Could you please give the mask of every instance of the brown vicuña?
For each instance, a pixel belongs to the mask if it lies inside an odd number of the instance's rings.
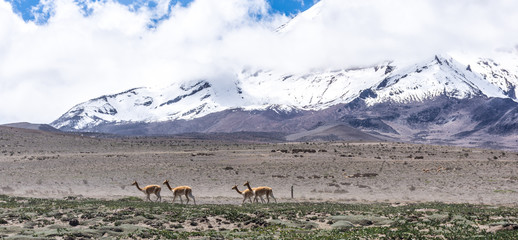
[[[264,201],[262,197],[264,195],[266,195],[267,201],[268,204],[269,202],[269,197],[271,197],[275,200],[276,204],[277,202],[273,194],[273,192],[272,188],[264,186],[262,187],[252,188],[250,187],[250,183],[247,181],[246,181],[243,186],[247,186],[250,191],[253,191],[255,196],[254,200],[257,202],[257,196],[258,198],[259,196],[264,204]]]
[[[179,197],[182,204],[183,204],[182,195],[185,195],[187,199],[186,202],[187,205],[189,202],[189,197],[191,197],[193,199],[194,203],[195,206],[196,204],[195,198],[192,194],[192,188],[188,186],[180,186],[173,188],[172,189],[168,181],[169,180],[166,180],[162,183],[164,184],[172,191],[174,196],[173,199],[173,205],[177,196]]]
[[[157,196],[157,200],[155,201],[161,201],[161,195],[160,197],[161,187],[158,185],[150,185],[143,187],[145,188],[140,188],[136,180],[131,184],[136,186],[138,190],[139,190],[143,192],[147,195],[147,200],[151,201],[150,196],[151,194],[155,194]]]
[[[242,204],[244,204],[247,198],[248,200],[249,198],[250,203],[252,203],[252,198],[254,195],[253,191],[249,190],[250,189],[245,189],[245,190],[241,192],[240,190],[239,192],[237,185],[234,185],[232,188],[232,189],[237,191],[239,194],[243,195],[244,198]]]

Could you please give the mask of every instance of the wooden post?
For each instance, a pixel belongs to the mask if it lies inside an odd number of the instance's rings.
[[[293,200],[294,196],[293,190],[294,190],[293,184],[291,187],[291,197]]]

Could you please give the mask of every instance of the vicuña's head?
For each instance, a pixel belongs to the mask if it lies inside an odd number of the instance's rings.
[[[165,184],[169,184],[168,180],[166,180],[162,183]]]
[[[247,181],[242,185],[245,186],[249,185],[249,181]]]
[[[135,181],[131,184],[133,185],[137,185],[137,182]]]
[[[231,188],[234,190],[237,189],[237,185],[235,185]]]

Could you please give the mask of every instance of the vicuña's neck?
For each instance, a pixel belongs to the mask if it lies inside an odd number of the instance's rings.
[[[249,184],[246,184],[247,188],[251,191],[253,191]]]
[[[239,194],[242,194],[242,192],[238,190],[237,186],[235,189]]]
[[[172,188],[169,183],[170,182],[167,182],[165,183],[167,187],[171,190],[172,190]]]
[[[140,188],[138,184],[139,183],[135,183],[136,186],[138,190],[142,191],[144,190]]]

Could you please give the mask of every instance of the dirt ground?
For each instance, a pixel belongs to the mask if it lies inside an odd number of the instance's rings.
[[[172,193],[161,183],[168,178],[172,186],[191,185],[198,204],[215,203],[241,204],[242,197],[231,188],[234,184],[244,191],[243,182],[250,181],[252,187],[265,186],[272,187],[277,201],[282,202],[302,201],[319,202],[422,202],[437,201],[451,203],[468,203],[502,205],[515,205],[518,199],[518,153],[506,151],[384,142],[378,143],[321,142],[317,143],[237,143],[203,140],[160,138],[103,138],[0,127],[0,194],[29,197],[60,198],[71,196],[111,199],[133,196],[146,197],[130,184],[136,180],[142,186],[153,184],[162,184],[162,200],[172,201]],[[294,190],[294,199],[290,198],[292,185]]]

